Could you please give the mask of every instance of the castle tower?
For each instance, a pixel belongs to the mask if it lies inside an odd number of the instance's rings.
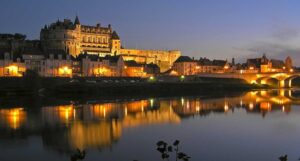
[[[115,32],[117,31],[113,31],[111,38],[111,53],[114,54],[120,54],[121,44],[120,38],[119,37],[117,33]]]
[[[293,63],[292,65],[292,60],[290,56],[288,56],[285,60],[285,66],[288,71],[291,69],[292,69]]]
[[[75,25],[80,25],[80,22],[78,17],[77,14],[74,22]]]
[[[269,60],[267,58],[265,53],[264,53],[261,59],[261,64],[268,64],[269,62]]]
[[[71,52],[74,53],[76,55],[80,54],[81,52],[81,25],[80,21],[78,17],[78,15],[76,15],[76,17],[74,21],[75,28],[74,37],[75,38],[74,47],[73,46],[74,50]]]

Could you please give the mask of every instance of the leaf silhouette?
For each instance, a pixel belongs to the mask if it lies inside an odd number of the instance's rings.
[[[174,140],[176,141],[172,144],[175,146],[179,145],[180,141],[178,140]]]
[[[164,141],[158,141],[156,145],[158,146],[162,146],[166,144]]]
[[[162,154],[162,159],[170,158],[169,157],[169,155],[165,153]]]
[[[182,159],[187,156],[185,153],[180,152],[180,153],[177,154],[177,158],[180,159]]]
[[[158,151],[161,153],[164,153],[166,150],[167,149],[158,147],[157,150]]]
[[[286,155],[282,156],[281,155],[278,159],[281,161],[287,161],[288,160],[288,156]]]

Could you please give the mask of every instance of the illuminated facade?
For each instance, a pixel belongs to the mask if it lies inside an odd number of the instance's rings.
[[[72,77],[72,60],[70,55],[56,55],[50,54],[45,61],[45,72],[43,76],[48,77]]]
[[[146,77],[148,73],[144,72],[144,66],[141,64],[136,63],[138,62],[132,61],[124,61],[123,64],[123,75],[125,75],[129,77]]]
[[[95,26],[91,26],[81,25],[81,24],[77,16],[74,23],[70,20],[66,19],[63,21],[58,21],[48,26],[47,25],[41,30],[40,37],[41,42],[42,46],[45,51],[52,50],[62,49],[74,56],[78,55],[85,52],[92,54],[105,54],[103,55],[110,54],[112,33],[113,33],[111,26],[104,27],[99,24]]]
[[[173,67],[173,70],[177,72],[180,75],[195,75],[197,72],[197,67],[198,63],[194,60],[187,56],[180,56],[174,63],[172,69]]]
[[[18,58],[14,62],[14,59],[11,54],[5,52],[2,58],[0,58],[0,77],[22,77],[26,70],[25,63],[20,60],[22,59]]]
[[[41,30],[40,37],[41,42],[43,50],[47,51],[50,50],[64,50],[68,53],[75,57],[81,53],[95,54],[99,55],[103,57],[107,55],[122,55],[126,61],[134,60],[139,63],[149,64],[152,63],[157,64],[161,69],[163,71],[169,70],[173,63],[181,54],[181,52],[177,50],[166,51],[162,50],[150,50],[128,49],[122,48],[121,41],[117,33],[112,29],[111,25],[104,27],[99,24],[95,26],[89,26],[81,24],[77,15],[74,23],[70,20],[66,19],[63,21],[58,21],[47,26],[47,25]]]

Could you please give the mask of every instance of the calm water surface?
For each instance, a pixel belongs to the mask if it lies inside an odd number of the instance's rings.
[[[77,148],[84,149],[88,152],[85,161],[131,161],[135,159],[142,161],[148,161],[161,160],[155,145],[158,140],[164,140],[171,143],[176,139],[181,140],[181,149],[192,157],[191,161],[276,161],[281,154],[288,154],[291,160],[297,160],[300,156],[300,99],[296,91],[286,90],[275,91],[260,91],[244,93],[232,96],[221,96],[217,97],[207,96],[168,98],[131,99],[110,101],[96,100],[82,102],[72,101],[52,101],[45,103],[33,103],[22,106],[22,103],[6,103],[0,106],[0,161],[17,161],[21,160],[42,161],[68,161],[71,153]],[[18,102],[18,100],[8,102]]]

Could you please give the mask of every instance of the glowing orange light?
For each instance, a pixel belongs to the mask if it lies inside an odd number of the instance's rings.
[[[59,75],[62,76],[71,76],[72,72],[72,68],[71,70],[68,66],[64,66],[64,67],[59,68]]]
[[[15,108],[11,109],[1,109],[0,112],[0,118],[3,115],[6,120],[8,125],[13,129],[17,129],[25,122],[26,116],[26,112],[22,109],[24,108]]]

